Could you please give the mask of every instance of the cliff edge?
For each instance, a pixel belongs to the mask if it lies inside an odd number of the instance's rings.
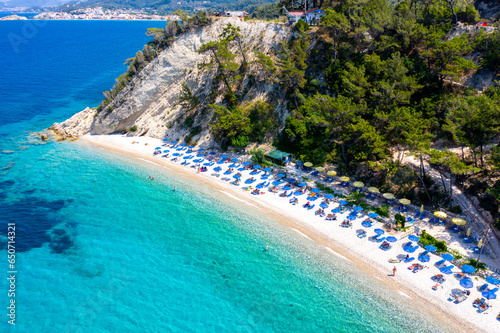
[[[158,138],[181,139],[191,131],[186,125],[187,112],[179,104],[179,95],[184,82],[198,99],[201,108],[209,102],[214,102],[214,92],[217,96],[217,87],[212,84],[215,78],[215,71],[208,71],[199,68],[201,64],[208,62],[209,55],[197,53],[201,45],[210,41],[216,40],[228,23],[240,29],[244,45],[250,55],[254,49],[273,57],[280,42],[288,39],[291,31],[285,25],[259,21],[245,21],[233,18],[216,19],[208,25],[179,36],[168,48],[164,50],[132,79],[112,100],[103,110],[87,108],[62,123],[56,123],[50,129],[61,139],[75,139],[84,134],[108,134],[125,132],[132,136],[148,136]],[[278,84],[274,82],[263,82],[252,86],[245,94],[244,100],[249,102],[264,99],[277,88]],[[202,130],[191,139],[202,143],[211,139],[208,127],[211,116],[210,112],[202,112],[190,121],[190,127],[197,126]],[[222,97],[216,97],[215,102],[221,101]]]

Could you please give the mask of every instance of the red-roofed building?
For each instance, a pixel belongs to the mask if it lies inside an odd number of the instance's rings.
[[[287,15],[289,23],[291,24],[295,24],[296,23],[301,19],[306,22],[310,24],[317,23],[319,23],[320,19],[326,14],[323,10],[316,8],[314,8],[307,11],[289,11]]]
[[[307,11],[306,12],[306,18],[308,23],[311,24],[315,23],[319,23],[321,19],[325,14],[326,13],[322,10],[317,8],[314,8]]]

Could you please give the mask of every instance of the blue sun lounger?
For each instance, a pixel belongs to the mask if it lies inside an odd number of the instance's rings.
[[[414,217],[414,219],[419,218],[420,214],[420,212],[418,212],[414,215],[413,219]]]
[[[436,266],[439,266],[445,263],[447,261],[444,259],[441,260],[435,263]]]
[[[486,290],[488,286],[488,283],[486,283],[482,285],[478,290],[481,292]]]
[[[415,260],[415,257],[411,257],[409,258],[404,260],[405,263],[411,262],[411,261]]]
[[[423,220],[427,215],[426,211],[425,213],[424,211],[423,214],[418,218],[421,220]]]

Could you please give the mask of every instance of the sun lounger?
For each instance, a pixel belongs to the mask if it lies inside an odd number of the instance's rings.
[[[436,266],[439,266],[445,263],[447,261],[444,259],[441,260],[435,263]]]
[[[419,219],[422,220],[427,216],[427,213],[426,212],[422,212],[424,213],[420,215]]]
[[[435,220],[439,220],[435,217],[433,217],[427,222],[431,223],[435,223],[437,221]]]
[[[311,176],[317,176],[319,173],[319,171],[315,171],[311,173]]]
[[[414,215],[414,219],[418,218],[420,216],[420,212],[418,212]]]
[[[403,261],[406,263],[413,261],[415,258],[416,257],[411,257],[406,259]]]
[[[381,249],[385,251],[389,250],[391,247],[391,245],[386,241],[385,241],[378,247]]]
[[[482,285],[478,290],[481,292],[486,291],[487,287],[488,287],[488,283],[486,283]]]
[[[473,303],[473,307],[478,308],[485,302],[485,298],[477,298]]]
[[[484,303],[480,306],[479,305],[478,312],[481,313],[489,309],[490,306],[488,305],[490,304]]]
[[[381,237],[383,238],[378,238],[376,239],[378,243],[379,241],[379,243],[385,240],[387,238],[385,237]]]
[[[310,210],[314,208],[315,206],[315,204],[314,204],[310,206],[306,209]]]
[[[293,195],[293,191],[289,191],[291,192],[287,195],[285,196],[288,197],[289,197]]]

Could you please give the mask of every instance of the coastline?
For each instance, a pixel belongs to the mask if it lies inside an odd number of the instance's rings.
[[[432,264],[438,257],[432,255],[432,262],[427,263],[429,268],[415,274],[405,268],[410,264],[397,264],[398,270],[396,277],[388,276],[395,264],[388,263],[388,259],[402,253],[401,245],[405,238],[394,244],[392,249],[385,252],[378,249],[378,244],[367,239],[359,239],[352,228],[340,228],[338,224],[342,221],[326,221],[299,206],[291,206],[287,199],[266,191],[264,195],[254,196],[238,187],[213,176],[211,171],[198,174],[195,169],[186,167],[159,156],[153,156],[154,147],[162,144],[162,140],[145,137],[129,137],[117,135],[105,136],[93,136],[85,135],[76,143],[99,147],[112,152],[143,160],[164,167],[182,177],[211,187],[234,200],[246,202],[250,209],[255,209],[325,248],[325,252],[347,261],[352,265],[372,276],[393,289],[400,295],[410,300],[415,305],[449,327],[456,332],[491,332],[500,330],[500,324],[495,318],[497,310],[493,302],[493,311],[488,309],[487,316],[477,313],[471,304],[478,294],[475,287],[467,301],[459,304],[453,304],[447,301],[449,290],[458,286],[458,280],[449,275],[444,287],[434,292],[431,288],[435,283],[429,278],[439,272]],[[138,139],[141,144],[130,144]],[[368,229],[368,236],[373,235],[372,231]],[[306,198],[299,198],[302,204]]]

